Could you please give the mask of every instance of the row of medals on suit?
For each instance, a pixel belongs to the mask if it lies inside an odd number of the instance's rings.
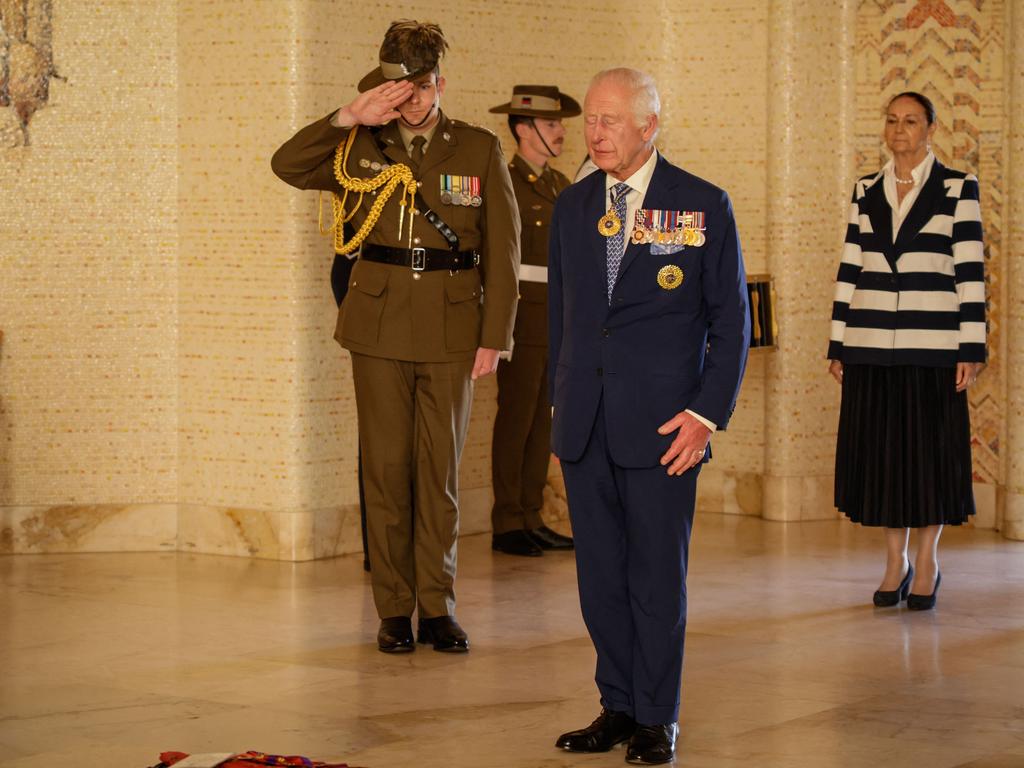
[[[630,239],[633,244],[679,245],[700,247],[706,243],[702,212],[687,212],[646,210],[642,209],[637,211],[633,230]],[[614,210],[610,209],[598,222],[598,231],[606,237],[613,237],[621,231],[622,224]]]

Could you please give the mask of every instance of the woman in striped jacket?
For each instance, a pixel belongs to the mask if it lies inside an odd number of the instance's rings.
[[[884,136],[893,159],[879,172],[859,179],[855,186],[845,244],[836,282],[828,370],[843,385],[836,460],[835,505],[854,522],[884,528],[888,555],[885,575],[873,598],[876,606],[892,606],[907,598],[910,609],[932,609],[941,579],[937,558],[938,541],[944,524],[961,525],[974,513],[969,418],[966,391],[983,368],[986,357],[984,263],[977,177],[943,166],[930,151],[936,113],[930,99],[913,91],[894,96],[887,108]],[[907,558],[910,528],[918,530],[918,547],[913,566]]]

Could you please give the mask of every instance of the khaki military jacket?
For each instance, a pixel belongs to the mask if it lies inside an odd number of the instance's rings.
[[[571,183],[566,176],[547,165],[539,178],[523,158],[516,154],[509,165],[509,169],[522,223],[521,258],[522,265],[543,267],[545,274],[548,263],[548,243],[550,223],[557,195]],[[547,283],[522,279],[519,284],[520,302],[515,324],[514,335],[516,345],[547,346]],[[530,277],[528,268],[523,277]]]
[[[346,298],[339,311],[335,337],[344,348],[367,355],[416,362],[444,362],[474,358],[477,348],[510,349],[517,302],[520,222],[510,178],[496,137],[490,132],[442,115],[417,172],[422,200],[459,236],[459,251],[476,250],[480,256],[479,268],[457,271],[414,272],[411,268],[358,260],[353,269]],[[334,175],[334,160],[350,130],[331,125],[332,114],[300,130],[275,153],[271,166],[278,176],[296,188],[344,192]],[[352,177],[374,177],[384,165],[410,162],[395,121],[381,127],[359,127],[346,167]],[[400,188],[389,199],[365,243],[408,248],[408,217],[399,241]],[[443,175],[479,178],[480,207],[441,202]],[[416,216],[412,245],[447,250],[448,242],[423,216]],[[355,232],[361,227],[375,198],[369,193],[349,224]],[[359,196],[349,192],[348,208]]]

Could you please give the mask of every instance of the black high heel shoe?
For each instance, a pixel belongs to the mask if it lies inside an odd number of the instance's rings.
[[[936,604],[937,594],[941,581],[941,571],[938,571],[933,591],[930,595],[919,595],[911,593],[907,596],[908,609],[917,611],[933,609]]]
[[[910,585],[912,581],[914,573],[913,565],[908,564],[908,569],[906,574],[898,586],[897,590],[890,591],[876,590],[873,596],[873,602],[876,607],[890,607],[898,605],[903,600],[908,599]]]

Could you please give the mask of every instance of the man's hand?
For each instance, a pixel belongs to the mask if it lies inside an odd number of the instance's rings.
[[[355,125],[371,126],[384,124],[400,116],[396,108],[410,98],[413,92],[414,85],[405,79],[401,81],[389,81],[360,94],[348,105],[339,109],[330,122],[337,127],[351,127]]]
[[[843,365],[841,361],[835,360],[831,360],[828,371],[839,384],[842,384],[843,378]]]
[[[668,465],[668,475],[680,475],[703,460],[712,430],[684,410],[657,429],[659,434],[666,435],[678,429],[678,433],[667,452],[662,456],[660,462],[662,466]]]
[[[471,375],[472,380],[494,373],[497,367],[499,358],[499,351],[495,349],[484,348],[480,347],[477,351]]]
[[[956,391],[959,392],[965,390],[976,381],[977,377],[985,367],[985,363],[966,363],[962,362],[957,364],[956,371]]]

